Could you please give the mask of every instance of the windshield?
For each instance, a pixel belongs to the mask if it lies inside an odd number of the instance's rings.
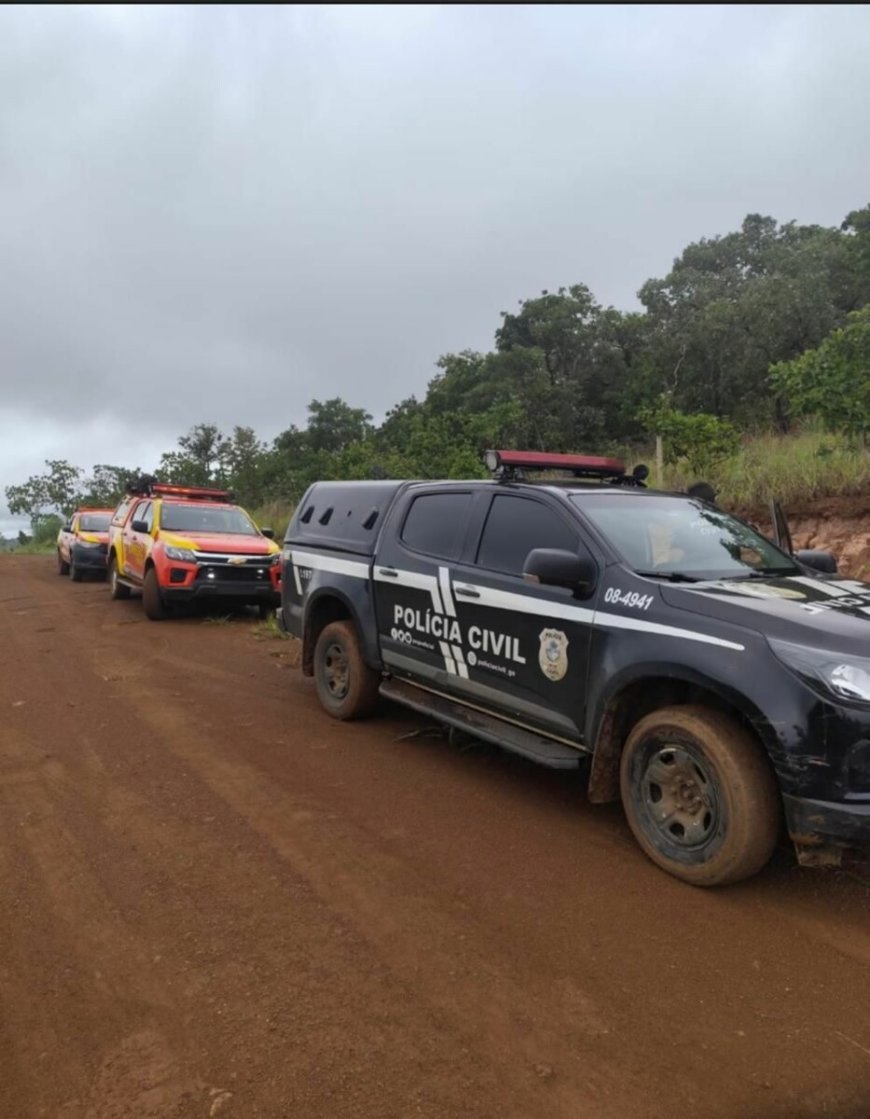
[[[637,571],[661,576],[682,575],[701,579],[750,576],[753,572],[767,574],[794,574],[797,569],[791,559],[753,529],[726,513],[700,501],[664,495],[616,494],[571,495],[584,514],[605,535],[627,563]]]
[[[257,530],[247,515],[241,509],[234,507],[215,507],[205,503],[183,504],[173,503],[163,503],[160,526],[163,530],[198,533],[257,535]]]
[[[112,514],[109,512],[104,513],[98,513],[82,514],[79,519],[78,529],[82,531],[95,532],[103,532],[108,530]]]

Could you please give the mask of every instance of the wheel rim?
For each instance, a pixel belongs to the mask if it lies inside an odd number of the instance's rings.
[[[716,776],[704,758],[680,744],[659,743],[649,754],[641,778],[641,794],[645,812],[652,827],[668,843],[685,849],[705,847],[717,835],[722,814],[721,800]]]
[[[333,643],[328,646],[324,658],[323,680],[332,698],[339,701],[344,699],[348,695],[350,674],[348,660],[345,650],[337,643]]]

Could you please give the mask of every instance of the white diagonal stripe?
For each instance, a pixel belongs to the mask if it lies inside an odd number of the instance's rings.
[[[444,609],[447,615],[451,617],[456,617],[456,612],[450,582],[449,570],[445,567],[439,567],[439,581],[444,603]]]
[[[447,642],[442,641],[440,644],[441,651],[444,658],[447,671],[451,674],[456,675],[457,671],[455,662],[451,654],[451,649]]]

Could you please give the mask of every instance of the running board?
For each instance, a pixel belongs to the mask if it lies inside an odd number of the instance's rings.
[[[542,765],[555,769],[579,769],[586,759],[582,751],[545,738],[530,731],[392,677],[381,684],[379,693],[388,699],[464,731],[475,737],[485,740]]]

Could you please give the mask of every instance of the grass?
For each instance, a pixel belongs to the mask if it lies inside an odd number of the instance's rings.
[[[870,483],[870,449],[851,443],[844,438],[819,431],[808,430],[791,436],[766,435],[746,437],[739,452],[711,468],[704,479],[714,486],[723,504],[731,508],[754,508],[776,497],[787,507],[803,501],[866,493]],[[663,488],[681,490],[700,478],[684,462],[664,469]],[[654,455],[644,460],[652,467]]]
[[[280,544],[282,543],[295,508],[295,504],[284,501],[272,501],[250,511],[252,517],[257,526],[271,528],[274,532],[274,539]]]
[[[257,640],[289,640],[289,636],[280,630],[278,626],[276,617],[273,613],[269,618],[261,621],[252,628],[252,632]]]
[[[16,544],[15,548],[9,549],[10,554],[37,555],[46,555],[55,554],[57,547],[55,540],[50,540],[43,542],[32,542],[22,545]]]

